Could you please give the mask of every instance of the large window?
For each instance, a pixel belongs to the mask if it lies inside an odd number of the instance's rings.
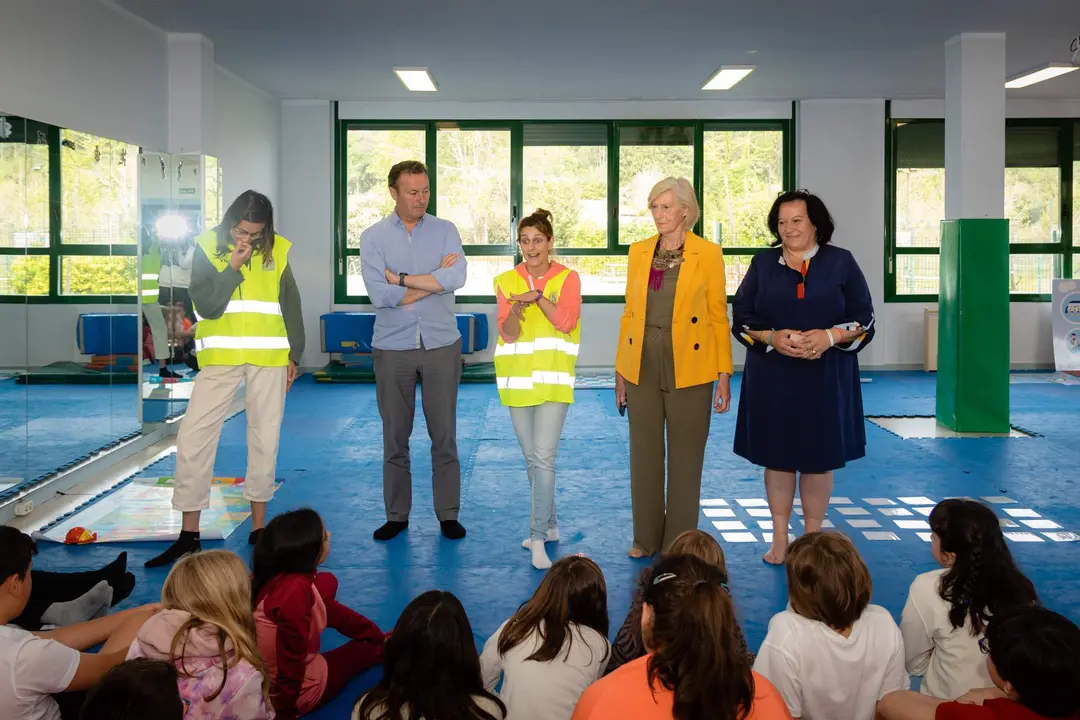
[[[1073,249],[1078,221],[1069,222],[1067,209],[1077,188],[1075,122],[1048,120],[1009,120],[1006,127],[1004,187],[1004,214],[1009,220],[1010,246],[1010,291],[1014,300],[1048,300],[1054,277],[1076,277],[1078,269]],[[888,231],[886,293],[888,300],[935,301],[939,283],[939,245],[940,223],[945,218],[944,120],[898,120],[890,123],[888,172],[891,186]]]
[[[429,168],[432,191],[430,211],[457,224],[469,262],[469,281],[457,294],[459,302],[491,302],[493,278],[518,262],[515,223],[538,208],[552,211],[557,260],[580,272],[586,301],[621,301],[625,290],[628,245],[656,233],[647,205],[647,193],[658,180],[671,174],[693,180],[704,212],[696,231],[725,247],[729,292],[733,294],[753,254],[769,244],[765,215],[778,192],[791,185],[787,119],[767,122],[697,122],[523,121],[467,123],[439,122],[392,123],[341,121],[339,128],[337,303],[367,302],[360,273],[359,238],[365,228],[394,209],[385,182],[391,164],[406,158],[423,160]]]
[[[75,131],[62,129],[0,113],[0,300],[56,302],[69,298],[74,302],[134,302],[137,285],[136,258],[137,254],[139,147]]]

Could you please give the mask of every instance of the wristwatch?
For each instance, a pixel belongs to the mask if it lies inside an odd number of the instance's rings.
[[[401,272],[399,274],[399,285],[403,287],[405,286],[405,279],[408,274],[409,273]]]

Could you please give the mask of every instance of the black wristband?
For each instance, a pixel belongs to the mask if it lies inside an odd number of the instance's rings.
[[[402,272],[400,273],[399,274],[399,285],[403,287],[405,286],[405,279],[408,274],[409,273]]]

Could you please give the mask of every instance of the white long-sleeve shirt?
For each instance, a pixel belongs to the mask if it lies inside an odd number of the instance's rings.
[[[934,697],[953,700],[973,689],[992,687],[984,656],[978,646],[981,635],[972,634],[970,618],[965,618],[965,624],[960,628],[953,628],[949,619],[950,605],[939,594],[940,579],[946,571],[944,568],[918,575],[911,585],[900,625],[905,647],[905,664],[908,672],[916,676],[922,676],[921,692]]]
[[[525,660],[543,644],[536,631],[501,657],[498,651],[498,644],[505,622],[485,643],[481,658],[481,665],[484,684],[488,690],[494,690],[501,677],[503,682],[499,694],[507,709],[507,718],[514,720],[569,720],[580,697],[586,688],[601,676],[611,650],[608,640],[591,628],[575,625],[567,639],[570,644],[568,656],[566,643],[554,660],[547,662]]]

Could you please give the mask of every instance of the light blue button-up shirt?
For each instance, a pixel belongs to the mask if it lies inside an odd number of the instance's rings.
[[[376,313],[373,347],[382,350],[408,350],[420,348],[435,349],[450,345],[461,337],[456,321],[454,292],[466,284],[467,262],[458,230],[451,222],[426,213],[410,233],[396,212],[366,229],[360,236],[360,253],[363,281]],[[405,272],[411,275],[432,274],[444,289],[443,293],[430,295],[410,304],[400,305],[407,288],[388,283],[384,274],[388,268],[395,273]],[[452,267],[440,268],[443,257],[454,252],[460,256]]]

